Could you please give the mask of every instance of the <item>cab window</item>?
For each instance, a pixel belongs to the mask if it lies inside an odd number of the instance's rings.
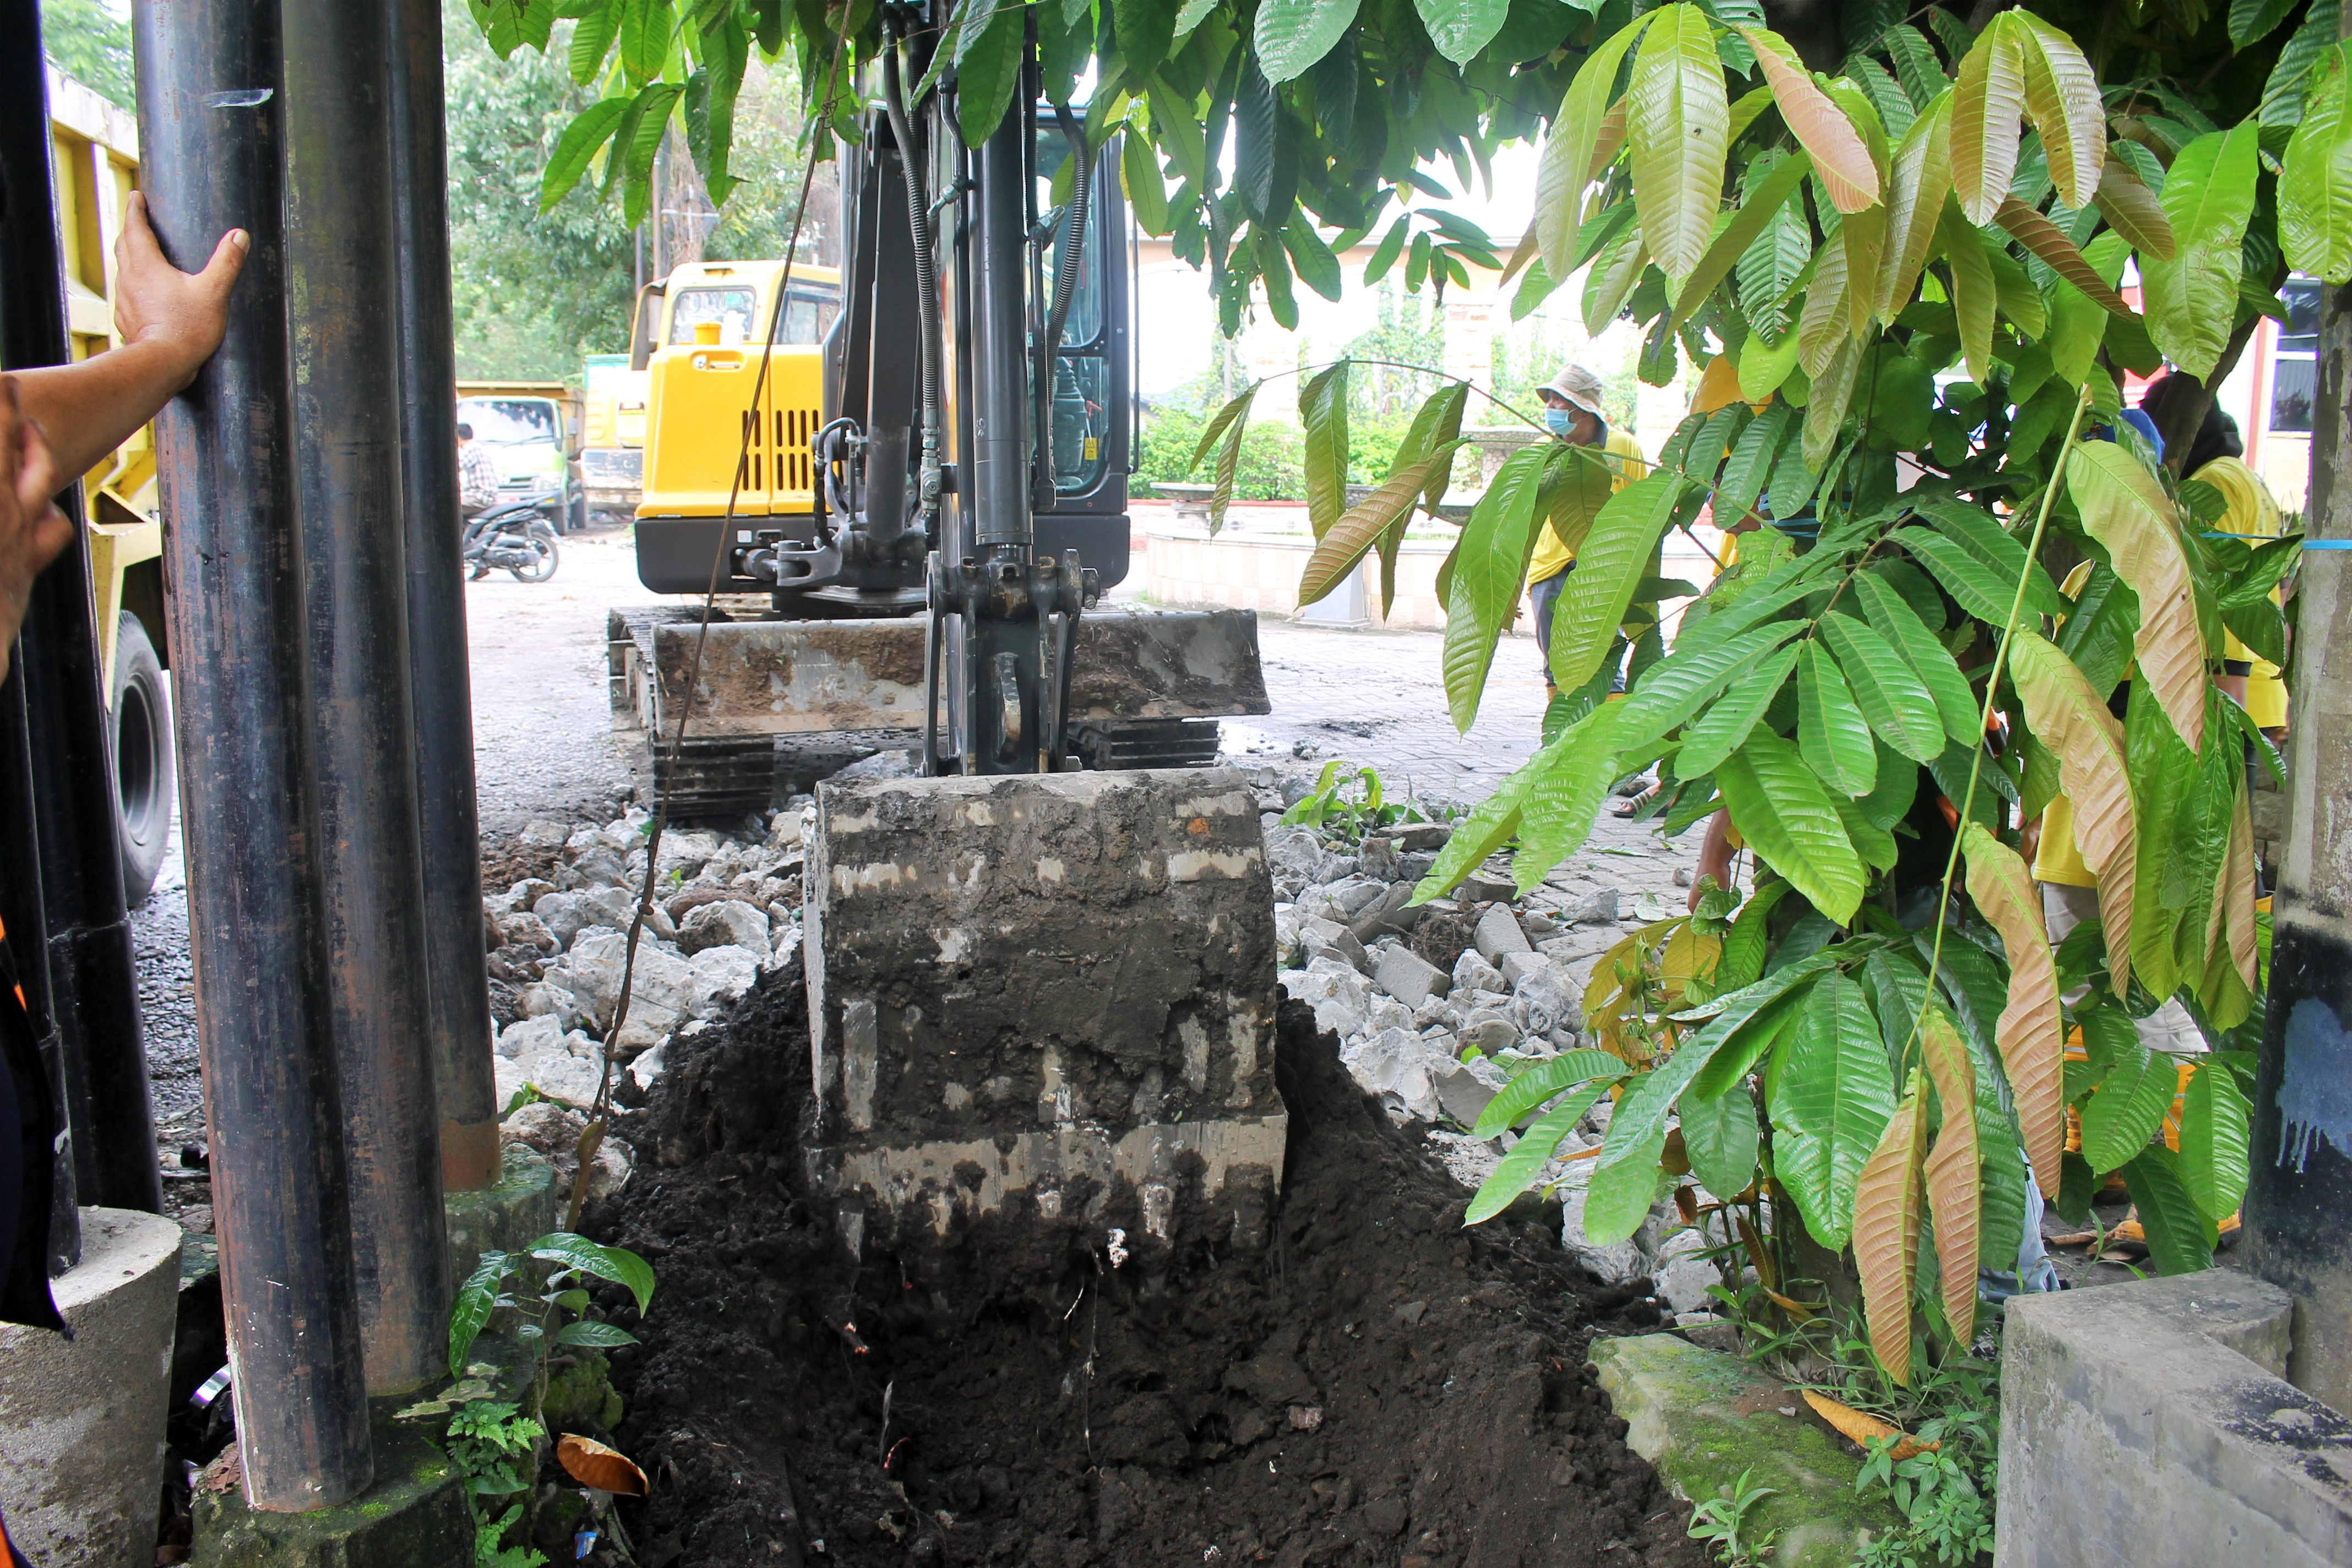
[[[696,328],[708,321],[719,324],[721,345],[739,345],[751,336],[755,296],[749,286],[688,288],[672,295],[670,324],[667,341],[669,344],[688,344],[697,341]]]
[[[558,441],[559,436],[554,407],[544,399],[479,398],[460,400],[457,412],[457,421],[470,426],[475,438],[497,445]]]

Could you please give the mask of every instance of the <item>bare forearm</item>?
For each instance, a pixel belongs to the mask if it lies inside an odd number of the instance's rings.
[[[68,479],[79,478],[150,420],[193,375],[184,352],[165,342],[131,342],[72,364],[16,372],[24,413],[39,423],[56,456],[58,474]]]

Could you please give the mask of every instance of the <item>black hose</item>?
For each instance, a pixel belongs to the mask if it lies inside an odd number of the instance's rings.
[[[922,452],[919,488],[920,512],[927,532],[936,544],[940,540],[937,525],[940,488],[940,450],[942,422],[937,346],[940,339],[939,307],[928,207],[913,133],[906,110],[901,82],[898,36],[893,26],[885,53],[884,74],[886,109],[901,159],[916,274],[920,339],[920,379],[922,418]]]
[[[1081,127],[1066,105],[1055,105],[1058,123],[1070,143],[1075,167],[1071,197],[1064,216],[1064,231],[1056,266],[1055,288],[1045,336],[1045,351],[1047,366],[1057,351],[1074,297],[1079,257],[1088,217],[1093,161]]]

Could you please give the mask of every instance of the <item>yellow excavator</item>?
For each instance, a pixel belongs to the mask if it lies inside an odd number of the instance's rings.
[[[1068,111],[1020,102],[977,149],[956,134],[954,72],[918,104],[945,0],[884,7],[890,36],[856,141],[841,144],[840,268],[758,262],[679,268],[638,315],[648,422],[635,552],[646,588],[688,600],[610,616],[615,722],[643,731],[673,816],[740,814],[773,797],[789,742],[845,731],[901,739],[913,775],[819,784],[808,835],[804,932],[818,1122],[803,1141],[809,1183],[853,1247],[886,1247],[914,1277],[983,1230],[1045,1267],[1082,1252],[1152,1266],[1178,1246],[1257,1247],[1280,1182],[1286,1121],[1274,1081],[1272,898],[1254,791],[1216,760],[1220,717],[1268,711],[1251,612],[1161,612],[1105,602],[1129,569],[1132,274],[1115,150],[1091,155]]]

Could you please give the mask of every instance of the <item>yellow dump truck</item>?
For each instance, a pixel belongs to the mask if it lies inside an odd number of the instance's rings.
[[[646,426],[646,373],[632,367],[629,353],[587,355],[584,361],[581,471],[590,521],[610,526],[624,525],[632,521],[642,496],[642,464]]]
[[[788,281],[781,260],[688,263],[641,292],[630,362],[646,374],[642,495],[636,509],[635,551],[641,582],[658,594],[701,594],[709,585],[711,558],[733,493],[737,529],[749,543],[771,533],[806,538],[814,532],[810,442],[821,421],[822,343],[840,310],[838,269],[796,262]],[[761,363],[779,287],[788,290],[775,331],[776,349],[761,385]],[[764,593],[776,584],[731,574],[719,584],[723,593]],[[738,486],[738,453],[744,453]]]
[[[116,803],[126,890],[134,904],[151,890],[163,859],[175,784],[166,668],[161,534],[152,431],[144,428],[84,477],[86,532],[101,669],[114,721]],[[140,174],[136,117],[52,68],[46,72],[72,354],[79,360],[119,345],[113,317],[114,245]]]

